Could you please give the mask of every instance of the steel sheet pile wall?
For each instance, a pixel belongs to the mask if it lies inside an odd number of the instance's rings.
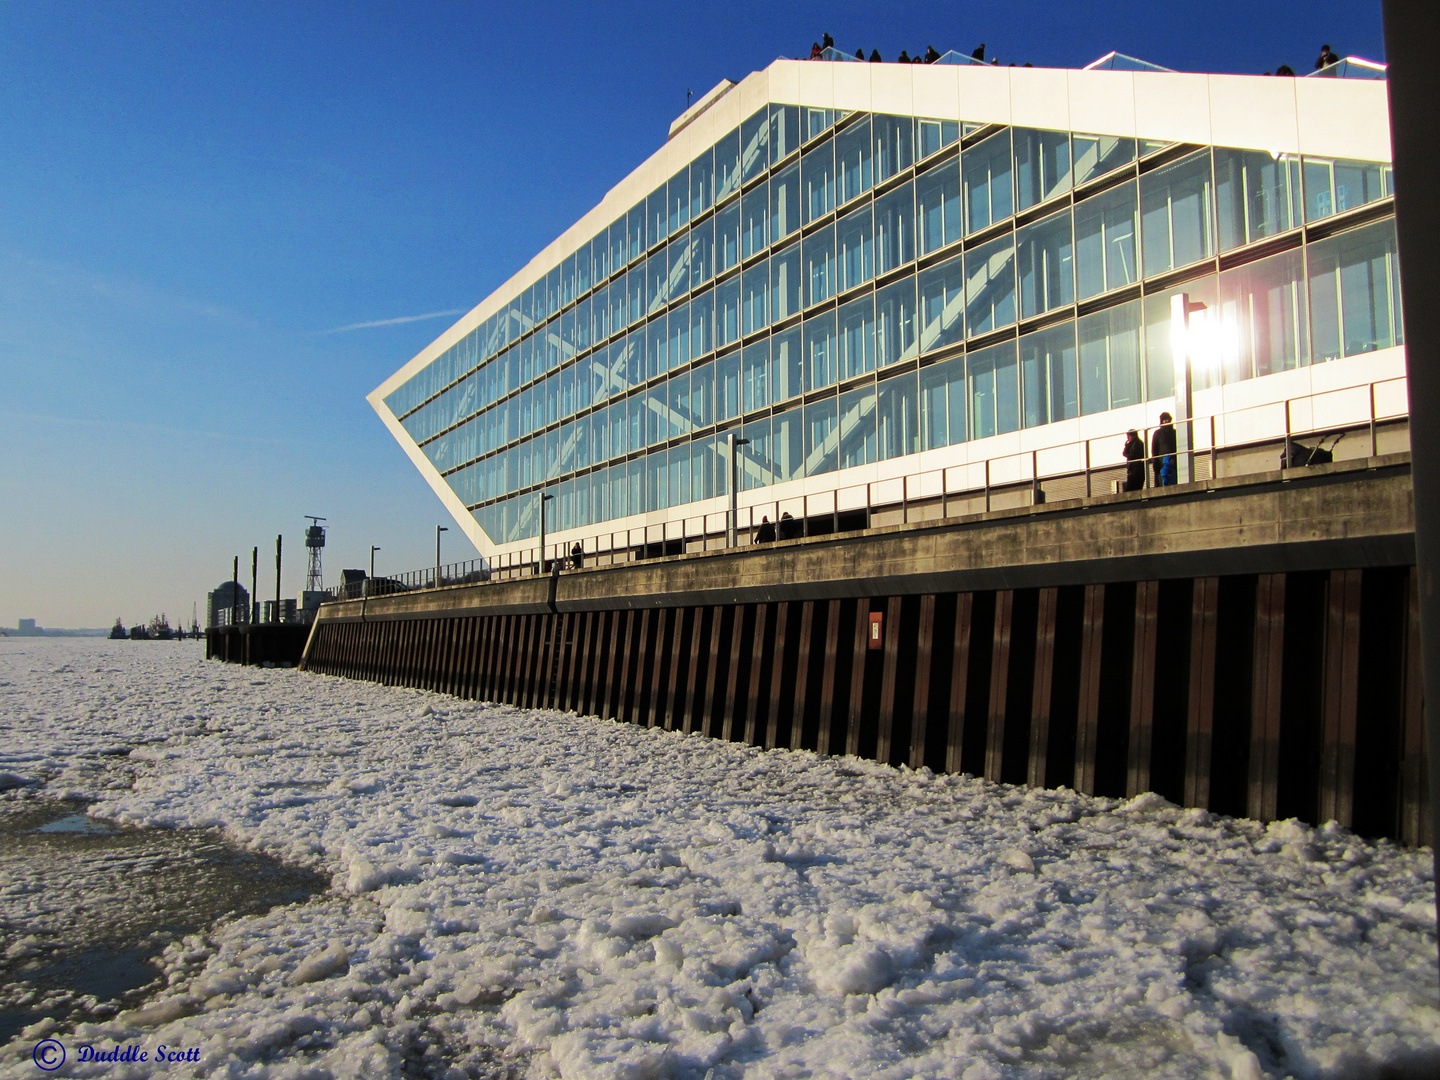
[[[1416,586],[1414,568],[1380,567],[867,598],[318,623],[305,662],[311,671],[535,708],[554,708],[773,748],[807,749],[1038,786],[1068,785],[1086,793],[1120,797],[1153,790],[1179,804],[1264,819],[1335,820],[1363,834],[1430,843],[1422,729]]]

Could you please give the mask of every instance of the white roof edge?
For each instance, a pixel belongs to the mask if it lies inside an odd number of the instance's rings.
[[[383,398],[480,324],[621,214],[707,145],[741,122],[741,100],[919,115],[939,118],[1227,146],[1245,149],[1391,162],[1387,85],[1383,80],[1318,79],[1170,72],[888,64],[845,64],[782,59],[726,88],[605,194],[601,201],[373,391],[369,398]]]
[[[728,79],[722,79],[719,83],[694,103],[671,123],[667,135],[667,140],[673,138],[716,101],[737,84]]]

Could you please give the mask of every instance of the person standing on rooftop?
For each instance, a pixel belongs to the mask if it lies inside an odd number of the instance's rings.
[[[928,45],[924,58],[924,63],[934,63],[940,58],[941,54],[935,49],[933,45]]]
[[[1316,61],[1314,67],[1317,70],[1339,63],[1341,58],[1333,52],[1329,44],[1323,44],[1319,58]]]
[[[869,59],[869,62],[874,63],[882,62],[882,59],[877,49],[872,49]]]
[[[906,50],[902,50],[898,58],[898,63],[910,63],[910,58]]]
[[[863,48],[857,48],[855,55],[856,59],[860,61],[865,61],[865,56]]]
[[[814,42],[812,45],[812,49],[809,58],[813,60],[821,58],[822,49],[818,42]]]
[[[821,44],[823,48],[830,48],[834,46],[834,40],[830,34],[827,32],[823,34]]]
[[[971,54],[973,60],[974,59],[983,62],[985,59],[986,44],[982,42]]]

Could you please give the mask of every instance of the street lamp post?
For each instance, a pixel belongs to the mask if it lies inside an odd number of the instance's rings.
[[[738,490],[740,474],[739,463],[739,447],[748,444],[750,440],[737,437],[735,431],[731,430],[726,434],[729,477],[729,506],[727,536],[727,547],[736,547],[738,540]]]
[[[375,553],[382,549],[378,546],[371,545],[370,550],[370,560],[369,577],[366,584],[365,592],[367,596],[373,589],[373,582],[375,574]]]
[[[435,585],[438,589],[441,583],[441,539],[440,534],[448,530],[448,527],[437,525],[436,530],[436,556]]]
[[[540,494],[539,517],[539,554],[537,566],[537,574],[545,574],[546,521],[546,503],[554,499],[553,495],[545,494],[542,490]]]
[[[1207,309],[1205,303],[1190,300],[1189,294],[1181,292],[1171,297],[1171,340],[1176,383],[1177,473],[1177,482],[1183,484],[1193,481],[1194,438],[1193,423],[1193,357],[1191,327],[1191,316]]]

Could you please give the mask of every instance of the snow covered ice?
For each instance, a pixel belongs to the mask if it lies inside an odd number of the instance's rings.
[[[873,762],[753,748],[547,711],[528,711],[286,670],[258,670],[205,662],[191,643],[0,639],[0,799],[88,798],[90,815],[148,828],[218,827],[232,843],[330,874],[333,889],[306,902],[224,922],[168,948],[161,960],[166,985],[137,1009],[72,1027],[32,1029],[0,1052],[0,1076],[33,1077],[32,1045],[47,1033],[72,1049],[63,1076],[152,1077],[153,1063],[73,1063],[76,1046],[198,1049],[199,1061],[165,1064],[163,1075],[248,1078],[441,1077],[691,1078],[1344,1077],[1433,1075],[1440,1066],[1434,895],[1429,853],[1364,841],[1340,829],[1226,820],[1147,796],[1124,802],[884,767]],[[26,935],[25,926],[2,923],[0,951]]]

